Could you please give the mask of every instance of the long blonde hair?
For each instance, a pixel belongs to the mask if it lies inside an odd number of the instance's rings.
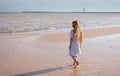
[[[72,22],[72,26],[74,29],[74,33],[76,37],[77,41],[82,42],[82,33],[80,28],[80,24],[79,21],[76,20]]]

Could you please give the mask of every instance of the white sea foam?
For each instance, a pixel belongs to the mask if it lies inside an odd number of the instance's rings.
[[[81,27],[87,28],[102,27],[119,26],[120,26],[120,13],[12,13],[8,14],[10,13],[5,14],[1,13],[3,14],[0,14],[0,32],[13,32],[11,33],[16,32],[26,32],[30,31],[47,30],[51,30],[61,28],[70,28],[71,26],[71,22],[74,20],[79,20],[81,24]]]

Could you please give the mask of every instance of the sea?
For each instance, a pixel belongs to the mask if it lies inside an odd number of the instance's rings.
[[[35,31],[50,30],[54,30],[58,29],[71,28],[72,26],[72,21],[77,20],[80,22],[80,26],[83,28],[93,28],[110,27],[116,27],[120,26],[120,12],[43,12],[41,13],[0,13],[0,33],[12,33],[29,32]]]

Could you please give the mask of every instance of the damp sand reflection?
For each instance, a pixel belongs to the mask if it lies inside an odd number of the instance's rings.
[[[80,72],[80,68],[74,68],[70,74],[68,75],[71,76],[81,76]]]

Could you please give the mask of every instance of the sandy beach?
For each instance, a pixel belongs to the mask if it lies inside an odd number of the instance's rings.
[[[120,46],[119,48],[120,42],[120,27],[108,27],[104,28],[98,28],[86,30],[83,30],[84,36],[84,40],[81,50],[82,48],[82,54],[79,56],[80,68],[74,69],[72,66],[68,66],[72,64],[72,60],[70,56],[68,55],[69,37],[69,31],[67,32],[60,32],[54,33],[50,32],[44,33],[29,33],[23,34],[25,33],[13,34],[5,34],[1,33],[0,36],[0,76],[120,76]]]

